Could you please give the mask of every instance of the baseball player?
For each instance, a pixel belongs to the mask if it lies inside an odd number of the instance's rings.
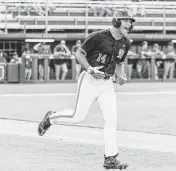
[[[63,123],[79,123],[83,121],[86,117],[88,113],[89,109],[94,101],[97,100],[104,118],[104,141],[105,145],[104,166],[107,169],[126,169],[129,165],[125,163],[121,163],[118,159],[118,152],[116,132],[117,124],[116,96],[112,80],[112,76],[113,76],[116,69],[117,80],[120,85],[123,85],[127,80],[124,71],[124,61],[130,47],[130,40],[126,37],[128,33],[133,27],[133,23],[135,20],[132,15],[131,12],[125,9],[125,10],[116,11],[113,16],[112,23],[112,28],[95,32],[88,36],[76,53],[76,58],[81,65],[85,69],[80,75],[78,81],[78,86],[77,99],[74,111],[67,110],[58,112],[48,111],[43,120],[39,123],[38,130],[39,136],[43,136],[48,129],[52,124]]]

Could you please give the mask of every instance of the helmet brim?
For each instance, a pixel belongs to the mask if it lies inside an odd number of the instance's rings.
[[[122,20],[125,19],[129,19],[133,22],[137,21],[133,18],[127,17],[119,17],[118,19]]]

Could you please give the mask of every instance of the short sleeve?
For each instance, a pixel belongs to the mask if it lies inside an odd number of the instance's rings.
[[[94,33],[89,36],[87,38],[83,43],[81,47],[79,49],[85,56],[89,53],[97,46],[98,40],[98,33]]]

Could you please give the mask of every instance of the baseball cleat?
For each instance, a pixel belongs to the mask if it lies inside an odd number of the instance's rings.
[[[119,155],[114,155],[116,156],[105,157],[104,166],[103,167],[108,170],[111,169],[120,169],[118,170],[126,169],[129,165],[126,163],[122,163],[118,160],[117,159],[116,157]]]
[[[48,111],[42,121],[39,123],[38,128],[38,134],[41,136],[43,136],[47,130],[48,130],[51,125],[49,118],[50,115],[56,112],[51,111]]]

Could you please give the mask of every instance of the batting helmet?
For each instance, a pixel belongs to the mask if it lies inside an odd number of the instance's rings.
[[[124,19],[129,19],[133,22],[135,22],[135,19],[133,17],[132,12],[127,9],[123,9],[125,10],[120,10],[116,11],[113,15],[112,23],[114,27],[119,28],[121,24],[121,20]],[[133,25],[131,25],[130,30],[130,32],[133,28]]]

